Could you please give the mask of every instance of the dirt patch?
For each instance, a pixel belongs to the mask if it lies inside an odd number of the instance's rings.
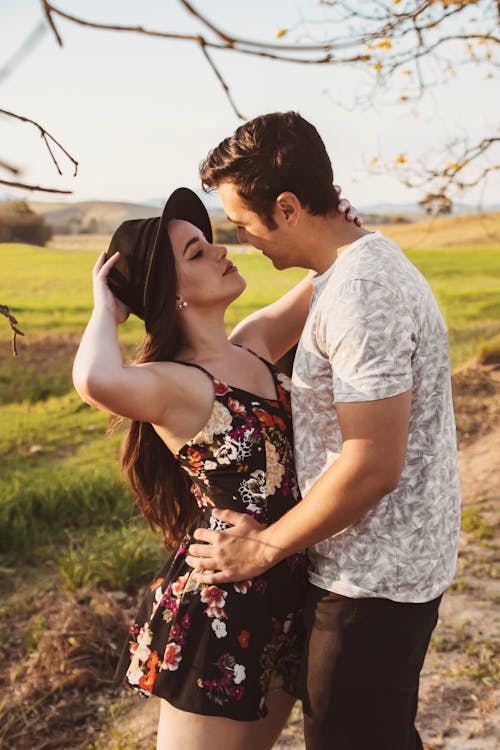
[[[499,489],[498,468],[500,453],[500,426],[466,447],[460,454],[460,463],[463,503],[467,505],[476,502],[499,501]]]
[[[5,404],[26,400],[32,403],[45,400],[51,396],[60,396],[73,390],[72,375],[72,366],[81,338],[81,332],[58,332],[57,334],[28,339],[18,338],[17,348],[19,356],[14,358],[6,346],[0,353],[0,403]],[[136,347],[129,345],[122,345],[122,350],[126,361],[132,358]]]
[[[68,362],[75,354],[81,337],[80,333],[62,332],[56,334],[43,336],[31,340],[20,338],[17,344],[18,354],[23,358],[17,362],[22,361],[23,366],[31,367],[35,366],[40,368],[44,371],[48,372],[53,365],[54,359]]]
[[[0,657],[9,667],[3,671],[0,685],[2,694],[8,696],[0,708],[0,747],[21,750],[48,750],[52,748],[68,748],[72,743],[85,743],[100,711],[115,693],[111,682],[118,654],[126,636],[128,626],[123,604],[127,597],[120,593],[94,592],[83,601],[53,591],[31,599],[31,616],[27,618],[22,603],[17,600],[19,610],[16,614],[16,597],[11,598],[9,611],[3,610],[2,618]]]
[[[500,412],[500,368],[496,366],[479,367],[472,364],[461,368],[454,373],[452,378],[453,396],[457,428],[457,435],[459,448],[463,448],[475,441],[480,437],[487,434],[499,424]]]
[[[43,401],[49,397],[62,395],[72,389],[71,370],[71,363],[76,353],[80,337],[78,334],[61,333],[27,341],[19,337],[17,346],[19,357],[15,359],[6,350],[0,353],[0,375],[2,386],[0,401],[4,404],[27,400],[31,402]]]

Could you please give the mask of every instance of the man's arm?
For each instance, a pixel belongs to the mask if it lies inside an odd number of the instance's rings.
[[[265,358],[274,363],[280,359],[298,342],[306,320],[310,306],[312,294],[312,278],[315,272],[311,272],[277,301],[249,315],[234,328],[230,336],[231,342],[238,344],[255,351]]]
[[[226,531],[196,530],[195,539],[209,544],[191,544],[187,563],[199,570],[220,572],[212,573],[194,573],[195,580],[210,583],[242,580],[256,576],[286,557],[341,531],[356,522],[398,485],[405,457],[409,425],[411,394],[409,390],[393,397],[366,402],[335,404],[343,440],[343,447],[339,457],[316,482],[303,500],[271,526],[264,528],[247,515],[228,511],[214,511],[215,517],[235,525]]]

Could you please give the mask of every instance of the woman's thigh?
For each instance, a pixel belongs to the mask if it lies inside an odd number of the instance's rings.
[[[278,690],[272,692],[267,699],[268,713],[265,718],[248,722],[237,721],[226,718],[200,715],[180,710],[162,699],[157,741],[157,750],[177,750],[181,747],[185,750],[254,750],[265,750],[272,748],[285,725],[295,700],[285,692]]]

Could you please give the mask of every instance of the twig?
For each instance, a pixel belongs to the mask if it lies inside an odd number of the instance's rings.
[[[24,336],[24,333],[17,328],[17,320],[10,312],[8,306],[0,305],[0,313],[5,316],[8,320],[13,333],[12,346],[12,350],[13,356],[17,356],[17,335]]]
[[[205,43],[200,39],[199,46],[209,65],[211,67],[220,83],[232,108],[236,115],[238,117],[242,120],[246,119],[244,115],[239,111],[236,105],[232,96],[229,88],[208,52],[207,52]]]
[[[31,52],[33,48],[43,36],[46,32],[46,24],[41,20],[24,41],[21,46],[7,61],[0,69],[0,81],[7,77],[17,65],[21,62],[23,58]]]
[[[209,29],[214,32],[221,41],[217,42],[202,37],[198,34],[186,34],[150,29],[137,25],[109,24],[91,21],[71,14],[58,8],[46,0],[40,0],[50,14],[57,15],[73,23],[91,28],[103,30],[136,33],[168,39],[199,43],[201,37],[207,47],[230,50],[248,54],[262,54],[268,50],[278,52],[278,59],[288,59],[280,54],[283,51],[304,53],[346,48],[357,46],[374,37],[372,34],[351,40],[332,40],[318,44],[309,45],[274,43],[265,42],[260,40],[251,40],[229,35],[219,29],[190,5],[188,10]],[[183,6],[187,8],[183,0],[179,0]]]
[[[32,125],[38,129],[42,138],[46,144],[50,154],[60,175],[62,174],[57,161],[49,145],[49,141],[56,145],[62,152],[74,165],[74,177],[77,175],[78,163],[69,153],[56,138],[49,133],[46,129],[37,122],[24,116],[15,114],[15,113],[2,109],[0,109],[0,114]]]
[[[59,176],[63,174],[61,170],[54,154],[52,150],[48,139],[46,133],[42,133],[41,136],[44,141],[48,151],[50,155],[59,174]]]
[[[42,0],[42,5],[46,19],[54,34],[58,43],[62,48],[63,44],[62,39],[56,27],[51,14],[52,8],[46,0]]]
[[[0,168],[11,173],[11,174],[18,175],[20,174],[20,169],[2,160],[0,160]]]
[[[69,190],[63,190],[59,189],[51,188],[25,183],[16,182],[10,181],[4,179],[0,179],[0,184],[15,188],[44,192],[62,194],[72,194],[73,191]]]

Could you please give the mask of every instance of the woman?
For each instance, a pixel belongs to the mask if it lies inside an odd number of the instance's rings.
[[[94,308],[76,356],[73,374],[75,387],[83,400],[103,410],[132,420],[121,459],[147,520],[162,531],[168,548],[178,548],[157,576],[131,628],[130,646],[122,660],[126,683],[144,695],[156,694],[162,698],[157,748],[270,748],[277,739],[293,704],[294,677],[301,650],[301,601],[305,575],[305,554],[290,557],[258,579],[220,586],[195,585],[184,560],[191,526],[212,526],[211,508],[215,506],[249,513],[262,523],[272,523],[299,500],[293,461],[288,379],[267,363],[277,361],[298,339],[310,305],[311,285],[307,277],[278,302],[247,318],[227,338],[223,313],[245,288],[245,282],[223,247],[213,244],[209,218],[201,201],[190,191],[182,187],[171,195],[160,218],[124,222],[114,234],[107,256],[103,252],[94,269]],[[132,311],[144,319],[147,334],[136,364],[123,365],[116,328]]]

